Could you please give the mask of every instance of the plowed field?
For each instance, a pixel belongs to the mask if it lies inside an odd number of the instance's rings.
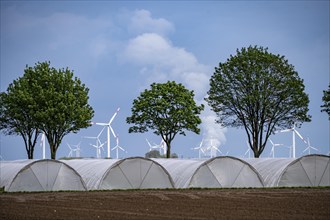
[[[299,188],[291,189],[233,189],[211,190],[153,190],[119,191],[69,192],[21,193],[0,193],[0,219],[34,219],[137,219],[248,219],[330,219],[330,188],[315,189]]]

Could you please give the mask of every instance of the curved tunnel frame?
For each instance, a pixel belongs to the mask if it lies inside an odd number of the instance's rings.
[[[35,164],[45,162],[49,162],[60,163],[61,165],[66,167],[72,171],[78,176],[83,187],[84,188],[83,191],[86,191],[87,189],[87,188],[84,181],[77,171],[73,168],[67,164],[57,160],[48,159],[44,159],[40,160],[35,160],[30,162],[25,165],[17,172],[6,190],[11,191],[11,188],[20,174],[31,167]],[[50,191],[45,189],[42,191]],[[77,189],[77,191],[82,191],[78,189]],[[57,177],[54,182],[55,184]],[[60,189],[56,191],[63,190],[61,189]],[[69,189],[62,189],[65,190],[69,190]],[[70,190],[74,190],[75,189],[71,189]],[[51,191],[53,191],[52,189]]]
[[[118,161],[111,165],[104,173],[98,184],[98,189],[104,189],[102,184],[103,184],[106,178],[110,175],[112,170],[118,166],[122,173],[124,175],[126,180],[129,184],[131,188],[129,189],[141,189],[141,187],[143,184],[147,175],[148,175],[153,163],[154,163],[161,168],[168,178],[171,186],[171,188],[175,188],[174,185],[174,183],[172,177],[166,169],[160,164],[158,162],[148,158],[140,157],[128,157],[130,158],[125,158]],[[124,171],[120,168],[120,165],[130,160],[137,160],[135,159],[151,162],[151,164],[143,179],[139,185],[139,187],[134,187],[134,183],[133,185],[127,176],[126,176]],[[143,188],[146,189],[152,189],[161,188],[163,187],[159,187],[155,186],[157,187]],[[121,188],[117,188],[115,189],[119,189]]]
[[[199,166],[192,175],[189,181],[189,182],[188,186],[190,187],[192,183],[194,177],[199,171],[202,167],[208,164],[213,162],[214,160],[223,159],[228,159],[237,160],[239,161],[246,166],[248,166],[257,176],[257,177],[261,184],[261,187],[264,187],[265,185],[263,179],[257,170],[251,165],[245,161],[235,157],[229,156],[219,156],[217,157],[211,158],[205,161],[201,164]],[[216,177],[215,178],[213,171],[212,174],[217,181],[221,187],[223,187]],[[239,174],[241,173],[244,167],[243,165],[239,173]],[[236,180],[233,182],[235,183],[237,179],[239,175],[236,178]],[[249,187],[251,186],[247,186],[245,187]],[[246,186],[241,186],[244,187]]]
[[[307,177],[309,181],[310,185],[296,184],[292,185],[288,185],[288,187],[297,186],[320,186],[320,183],[326,173],[327,167],[329,167],[330,165],[330,156],[317,154],[309,154],[311,155],[306,155],[296,159],[288,164],[283,170],[276,181],[276,186],[278,187],[285,186],[287,185],[280,185],[280,183],[282,180],[282,178],[287,171],[295,164],[300,162],[306,158],[311,157],[321,157],[328,158],[328,161],[323,173],[318,184],[317,185],[313,184],[308,174],[302,164],[301,165],[304,170]],[[329,178],[329,182],[330,184],[330,180]],[[315,171],[316,173],[316,170]]]

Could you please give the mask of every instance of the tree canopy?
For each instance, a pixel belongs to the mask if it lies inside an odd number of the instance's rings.
[[[237,55],[229,57],[226,62],[219,64],[210,80],[210,88],[206,100],[216,113],[218,118],[217,122],[224,126],[237,127],[235,128],[243,127],[248,137],[249,144],[254,153],[254,157],[259,157],[263,151],[270,135],[278,129],[291,128],[294,123],[301,123],[310,121],[312,117],[307,114],[309,101],[308,95],[304,91],[304,87],[303,80],[299,78],[298,74],[294,69],[293,65],[289,64],[284,56],[269,53],[267,48],[252,46],[237,51]]]
[[[178,84],[173,81],[169,81],[166,83],[155,83],[151,84],[151,89],[143,91],[138,98],[133,101],[132,116],[126,118],[127,123],[136,125],[129,128],[129,133],[136,132],[146,132],[150,129],[153,130],[156,135],[160,135],[167,145],[167,152],[166,157],[170,159],[171,143],[177,134],[185,135],[186,130],[199,134],[200,130],[197,126],[202,123],[199,115],[204,108],[204,105],[198,106],[194,100],[194,93],[185,88],[182,84]]]
[[[23,138],[28,159],[33,159],[34,148],[38,138],[39,134],[39,130],[35,122],[35,115],[38,110],[35,100],[31,91],[31,88],[28,81],[25,76],[13,81],[8,87],[6,92],[0,93],[0,129],[4,134],[9,135],[19,135]]]
[[[36,133],[43,131],[49,143],[52,159],[56,159],[56,152],[64,136],[71,132],[75,133],[81,129],[90,126],[90,121],[94,114],[92,107],[88,103],[88,89],[77,77],[73,78],[73,72],[68,69],[56,69],[50,66],[50,62],[38,63],[33,67],[26,67],[23,77],[13,83],[19,96],[16,100],[23,97],[26,101],[16,105],[15,115],[9,114],[9,108],[14,102],[9,97],[15,98],[10,92],[12,87],[10,84],[7,95],[1,95],[8,98],[2,99],[6,102],[4,113],[5,119],[2,124],[2,128],[6,128],[11,127],[11,133],[18,131],[18,125],[11,123],[19,118],[20,122],[24,122],[31,128],[35,129]],[[15,86],[17,82],[22,83],[23,87]],[[24,112],[23,116],[18,115]],[[24,126],[23,130],[28,131]]]
[[[330,121],[330,83],[328,89],[329,90],[324,90],[323,93],[322,101],[325,103],[321,106],[321,112],[326,112],[328,114],[329,118]]]
[[[145,157],[148,158],[164,158],[165,156],[166,155],[161,155],[159,151],[157,150],[152,150],[150,151],[146,153],[145,152]],[[170,157],[171,158],[178,158],[178,155],[176,153],[172,153]]]

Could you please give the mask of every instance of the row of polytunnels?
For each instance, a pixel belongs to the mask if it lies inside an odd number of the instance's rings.
[[[330,157],[323,155],[309,155],[296,159],[278,158],[241,159],[229,156],[212,158],[207,160],[185,159],[148,159],[140,157],[135,157],[123,159],[84,159],[62,160],[30,160],[0,161],[0,187],[4,187],[4,191],[46,191],[75,190],[79,191],[92,190],[135,189],[193,188],[218,188],[275,187],[310,186],[330,186],[330,170],[329,165]]]

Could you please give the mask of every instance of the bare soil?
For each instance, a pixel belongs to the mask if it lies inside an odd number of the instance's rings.
[[[263,219],[330,219],[330,188],[287,188],[283,189],[229,189],[207,190],[147,190],[125,191],[102,191],[80,192],[56,192],[34,193],[0,193],[0,219],[34,219],[145,219]]]

